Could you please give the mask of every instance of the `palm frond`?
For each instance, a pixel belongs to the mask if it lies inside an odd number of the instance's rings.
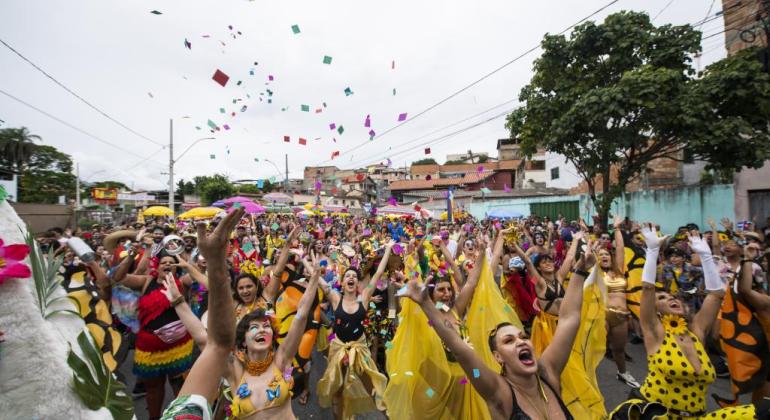
[[[27,233],[25,241],[30,248],[30,253],[29,255],[35,288],[36,303],[40,312],[42,317],[46,319],[56,314],[67,314],[78,315],[80,314],[70,309],[62,309],[52,310],[48,308],[55,303],[67,297],[63,296],[55,297],[56,291],[62,287],[60,283],[59,270],[62,263],[62,257],[53,257],[53,251],[49,252],[48,256],[44,256],[37,243],[31,233]],[[77,307],[77,302],[73,299],[67,299],[74,302]]]
[[[99,350],[84,330],[79,335],[77,339],[78,344],[85,359],[81,359],[70,347],[67,359],[69,365],[73,371],[73,388],[85,406],[92,410],[97,410],[103,407],[107,408],[115,420],[132,419],[134,412],[132,399],[128,394],[125,385],[116,379],[114,375],[105,364]]]

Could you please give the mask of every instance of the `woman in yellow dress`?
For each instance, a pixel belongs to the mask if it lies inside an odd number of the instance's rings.
[[[648,416],[656,414],[662,419],[739,419],[768,418],[768,408],[750,405],[725,408],[706,414],[706,393],[708,385],[714,382],[716,375],[703,344],[706,337],[715,321],[725,294],[725,285],[718,273],[708,244],[697,231],[688,232],[689,245],[701,258],[707,295],[700,310],[694,314],[690,314],[681,300],[665,292],[657,292],[655,286],[657,262],[661,245],[668,237],[658,237],[653,226],[649,225],[641,229],[646,245],[646,256],[642,276],[643,284],[640,313],[640,318],[648,360],[648,376],[639,391],[639,398],[624,402],[609,415],[612,420],[622,420],[639,418],[643,412]]]

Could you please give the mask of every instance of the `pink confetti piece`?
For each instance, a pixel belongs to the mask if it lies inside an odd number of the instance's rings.
[[[388,203],[392,206],[396,206],[397,205],[397,201],[395,197],[391,197],[388,199]]]
[[[504,192],[509,193],[512,191],[510,187],[506,184],[504,184]]]
[[[477,172],[480,174],[484,172],[484,167],[485,166],[481,165],[479,167],[478,165]]]
[[[337,336],[333,333],[331,333],[327,338],[327,339],[329,342],[333,341],[336,337]]]
[[[398,119],[399,122],[404,121],[407,119],[407,113],[400,113]]]
[[[459,380],[459,383],[465,386],[468,382],[467,378],[464,377]]]
[[[365,119],[364,127],[369,128],[371,127],[371,124],[370,115],[367,115]]]
[[[227,124],[223,124],[223,128],[226,130],[230,130],[230,126]]]

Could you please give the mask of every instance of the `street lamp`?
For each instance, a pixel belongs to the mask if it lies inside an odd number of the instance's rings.
[[[216,139],[213,137],[209,137],[197,139],[189,146],[175,159],[173,155],[173,118],[170,122],[169,158],[169,164],[168,205],[171,210],[174,211],[174,199],[175,201],[174,192],[174,165],[195,145],[202,141]]]
[[[281,171],[277,165],[277,164],[272,161],[268,159],[262,159],[265,161],[271,164],[276,170],[279,176],[283,175],[282,174]],[[288,193],[288,174],[287,172],[285,176],[284,189],[284,193]]]

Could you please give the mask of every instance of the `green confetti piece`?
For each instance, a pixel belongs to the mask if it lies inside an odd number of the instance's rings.
[[[201,127],[199,126],[195,126],[196,130],[201,130]]]
[[[434,390],[432,388],[428,388],[426,391],[426,396],[427,394],[428,398],[432,398],[435,394]]]
[[[224,114],[226,112],[225,108],[221,108],[219,109],[220,113]]]
[[[217,127],[216,123],[209,119],[207,122],[207,125],[212,129],[216,129]]]
[[[325,55],[323,59],[323,64],[325,64],[330,65],[332,61],[332,57],[328,56]]]
[[[151,13],[155,15],[162,15],[162,12],[161,12],[157,10],[153,10],[149,13]]]
[[[1,203],[7,199],[8,194],[3,185],[0,185],[0,203]]]
[[[388,340],[385,344],[386,349],[391,349],[393,348],[393,344],[389,341]]]
[[[233,207],[235,208],[239,208],[241,207],[241,203],[239,202],[235,202],[234,204],[233,202]]]
[[[271,226],[271,228],[273,231],[277,231],[280,227],[277,223],[273,223]]]
[[[236,84],[236,85],[240,86],[242,83],[243,82],[239,80]]]
[[[474,378],[478,378],[480,377],[480,373],[479,369],[475,368],[473,370],[473,374]]]
[[[346,87],[344,91],[345,95],[348,96],[352,95],[354,93],[351,89],[350,87]]]
[[[310,109],[309,105],[303,105],[305,104],[301,105],[301,111],[305,112],[309,112],[309,108]]]
[[[300,29],[298,25],[292,25],[291,27],[292,31],[294,34],[298,34],[300,33]]]
[[[396,87],[395,89],[394,87],[392,92],[393,96],[396,96]]]
[[[210,157],[211,160],[216,159],[216,158],[215,154],[211,154]]]
[[[344,132],[344,128],[341,124],[337,129],[338,132],[341,136]]]

